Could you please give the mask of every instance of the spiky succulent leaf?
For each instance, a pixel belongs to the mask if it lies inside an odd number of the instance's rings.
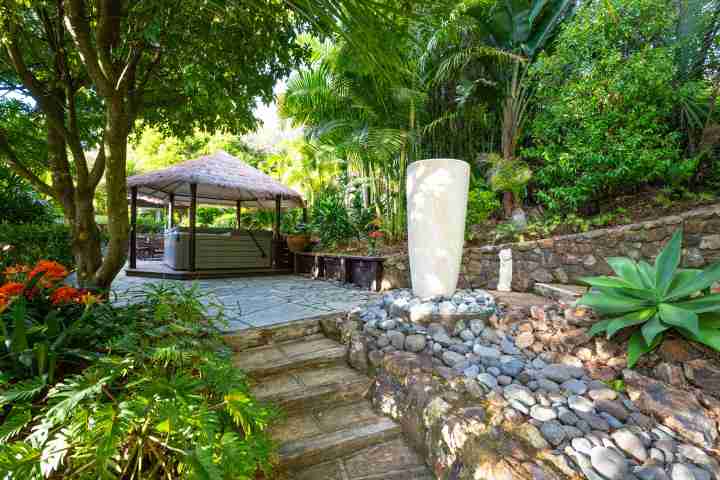
[[[615,335],[619,331],[625,328],[643,324],[653,317],[657,311],[655,308],[648,308],[630,313],[621,317],[612,319],[607,326],[606,330],[608,339]]]
[[[602,288],[619,289],[630,289],[634,288],[633,284],[629,283],[624,279],[619,277],[601,276],[595,277],[583,277],[578,280],[582,281],[592,287]]]
[[[703,270],[700,274],[669,292],[664,299],[667,302],[674,300],[682,299],[688,296],[706,289],[712,286],[713,283],[720,281],[720,263],[716,263]]]
[[[625,257],[610,257],[605,260],[618,277],[620,277],[628,283],[632,285],[633,288],[646,289],[652,288],[652,285],[645,282],[639,272],[637,263],[632,259]]]
[[[656,315],[642,326],[641,331],[646,344],[651,345],[661,333],[671,328],[670,326],[664,324],[660,319],[658,315]]]
[[[656,277],[655,268],[650,265],[646,262],[642,260],[638,262],[638,272],[642,279],[645,284],[649,285],[648,289],[649,288],[654,290],[656,287]]]
[[[698,315],[691,311],[668,304],[663,303],[659,305],[659,316],[664,324],[669,325],[686,330],[695,335],[699,335],[699,328]]]
[[[676,307],[691,311],[697,314],[720,311],[720,293],[716,293],[707,295],[683,302],[679,302],[674,304]]]
[[[591,337],[599,334],[606,331],[608,326],[612,319],[605,319],[607,320],[602,320],[595,322],[589,330],[588,333]]]
[[[658,346],[662,336],[657,337],[656,341],[649,344],[645,341],[644,337],[641,331],[636,331],[631,337],[628,344],[628,358],[627,362],[629,368],[634,367],[637,363],[641,356],[651,351]]]
[[[648,301],[609,291],[591,290],[578,300],[578,304],[589,307],[600,313],[605,315],[622,314],[642,309],[649,306]]]
[[[673,280],[675,272],[679,265],[681,256],[682,237],[683,233],[682,229],[677,229],[668,243],[664,247],[656,259],[655,265],[656,281],[656,289],[660,297],[664,297]]]

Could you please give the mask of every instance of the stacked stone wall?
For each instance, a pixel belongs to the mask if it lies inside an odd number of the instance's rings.
[[[690,268],[700,268],[720,260],[720,205],[713,205],[689,211],[679,215],[663,217],[656,220],[533,241],[465,248],[459,288],[484,288],[493,289],[497,287],[499,267],[499,251],[511,248],[513,257],[513,277],[512,286],[514,291],[530,291],[536,282],[570,284],[577,283],[581,277],[607,274],[612,273],[604,258],[616,256],[625,256],[652,262],[662,247],[676,229],[682,227],[684,231],[683,266]],[[385,263],[386,277],[393,279],[393,288],[410,286],[407,256],[394,256]]]

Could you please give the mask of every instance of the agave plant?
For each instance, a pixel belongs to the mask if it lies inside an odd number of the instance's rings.
[[[582,278],[584,282],[593,288],[577,302],[591,308],[605,318],[593,325],[589,333],[593,336],[604,332],[610,338],[623,329],[634,327],[635,331],[630,338],[628,348],[628,367],[634,366],[642,355],[655,349],[663,340],[667,332],[672,330],[690,340],[702,343],[716,350],[720,350],[720,294],[710,292],[711,285],[720,279],[720,262],[703,270],[679,268],[681,257],[682,229],[678,229],[658,256],[653,267],[645,261],[637,261],[623,257],[607,258],[607,262],[617,276],[605,276]]]

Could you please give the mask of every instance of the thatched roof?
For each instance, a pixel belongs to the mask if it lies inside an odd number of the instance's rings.
[[[271,209],[275,207],[275,197],[280,194],[283,208],[304,207],[304,202],[300,194],[264,173],[221,150],[213,154],[184,162],[165,169],[129,177],[127,181],[128,187],[138,187],[138,197],[152,197],[168,203],[170,193],[175,194],[175,202],[179,205],[188,205],[190,200],[190,184],[197,183],[198,203],[202,204],[235,206],[237,200],[241,200],[244,207],[254,207]]]

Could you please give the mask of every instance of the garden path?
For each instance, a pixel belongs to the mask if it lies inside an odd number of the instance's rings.
[[[296,275],[283,275],[230,279],[211,279],[194,281],[168,280],[126,276],[123,271],[113,283],[114,303],[121,304],[132,301],[139,296],[143,288],[151,284],[168,283],[181,283],[189,286],[195,283],[202,292],[209,294],[206,302],[216,302],[221,305],[229,324],[228,331],[232,331],[271,326],[308,318],[318,318],[348,311],[367,302],[379,294],[332,282],[314,280]]]

